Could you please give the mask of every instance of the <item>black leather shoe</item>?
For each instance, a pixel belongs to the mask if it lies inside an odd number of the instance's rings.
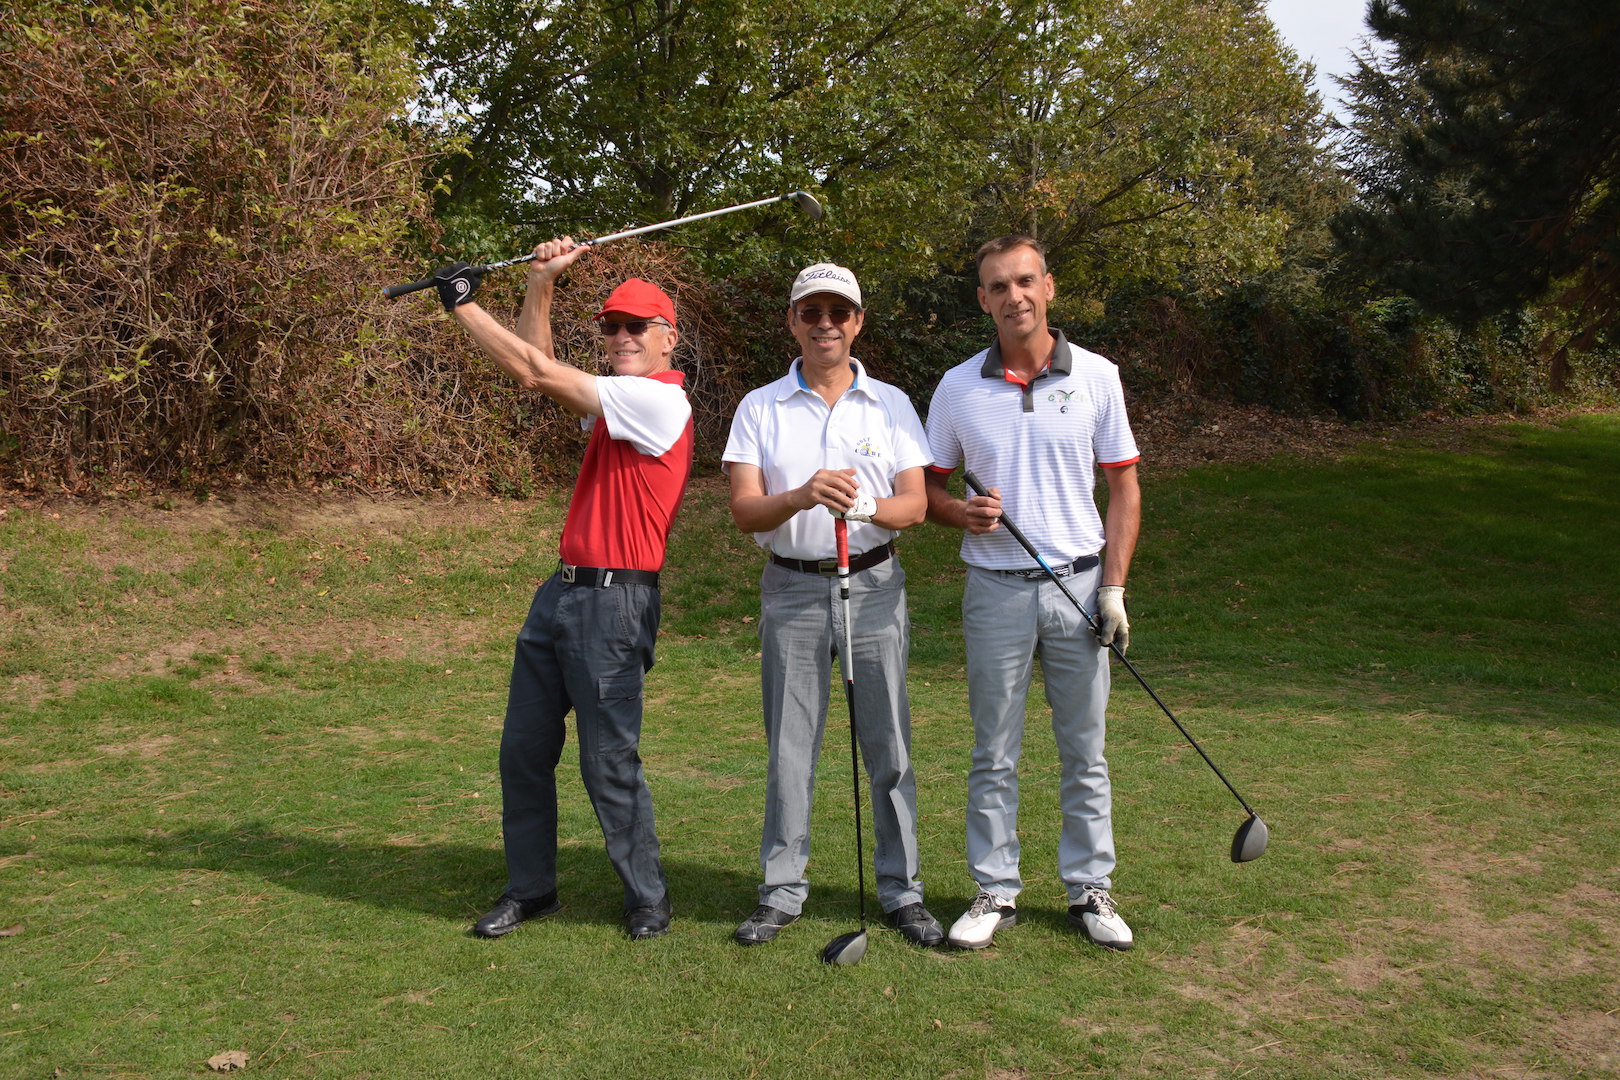
[[[937,947],[944,942],[944,932],[941,926],[921,903],[912,903],[885,914],[886,920],[910,942],[922,947]]]
[[[763,944],[774,940],[781,928],[795,922],[800,916],[764,904],[757,906],[752,914],[739,925],[734,934],[734,941],[745,946]]]
[[[672,914],[671,904],[667,893],[660,901],[653,905],[633,908],[625,915],[627,932],[632,939],[639,940],[657,937],[668,932]]]
[[[494,938],[509,933],[526,920],[552,914],[562,907],[554,891],[543,896],[529,900],[520,900],[504,894],[486,915],[475,924],[472,931],[476,936]]]

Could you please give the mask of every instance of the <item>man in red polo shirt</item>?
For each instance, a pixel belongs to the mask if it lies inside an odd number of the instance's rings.
[[[597,376],[556,360],[549,324],[555,279],[588,249],[564,237],[535,248],[524,306],[514,335],[471,300],[482,275],[479,268],[454,263],[435,273],[441,300],[489,356],[524,388],[541,392],[580,416],[591,433],[560,541],[560,568],[538,590],[517,642],[500,753],[508,885],[494,907],[472,929],[477,936],[496,937],[560,908],[556,886],[557,810],[555,773],[565,738],[567,712],[575,712],[582,779],[596,811],[610,860],[624,883],[624,911],[628,935],[638,940],[666,934],[672,916],[650,797],[639,754],[644,674],[651,669],[661,611],[658,583],[668,536],[690,473],[694,430],[681,374],[670,367],[677,336],[674,302],[658,286],[632,277],[612,292],[597,315],[613,376]]]

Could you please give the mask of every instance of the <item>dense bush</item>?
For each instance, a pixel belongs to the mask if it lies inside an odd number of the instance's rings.
[[[86,488],[131,478],[166,484],[210,484],[248,479],[301,483],[342,475],[361,483],[429,484],[451,479],[494,448],[479,426],[488,414],[488,386],[467,379],[434,326],[381,302],[376,287],[401,270],[389,257],[408,229],[431,230],[418,180],[423,156],[394,122],[415,88],[415,70],[406,49],[356,11],[298,0],[159,0],[143,5],[94,6],[57,0],[33,0],[14,7],[0,29],[0,475],[25,484]]]

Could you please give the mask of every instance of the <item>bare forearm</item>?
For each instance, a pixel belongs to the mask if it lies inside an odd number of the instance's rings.
[[[556,355],[551,325],[551,313],[553,289],[550,281],[537,282],[531,279],[520,314],[517,326],[517,336],[549,357]]]
[[[602,408],[593,375],[559,362],[532,344],[503,327],[474,301],[455,308],[455,317],[490,358],[524,389],[542,393],[579,415],[601,415]]]
[[[1102,586],[1125,586],[1140,530],[1141,510],[1140,488],[1136,482],[1134,465],[1129,467],[1129,477],[1110,478],[1108,504],[1105,523],[1105,543],[1102,582]]]
[[[784,493],[767,494],[733,495],[730,503],[734,522],[741,531],[753,533],[767,532],[778,528],[800,511],[815,506],[813,502],[802,506],[802,489],[793,489]]]
[[[927,507],[927,497],[921,492],[909,493],[898,493],[892,497],[875,499],[876,510],[871,519],[873,524],[884,528],[898,531],[913,527],[924,520]]]
[[[929,471],[925,478],[926,504],[926,519],[935,523],[957,529],[967,529],[967,504],[965,500],[954,498],[946,485],[947,475]]]

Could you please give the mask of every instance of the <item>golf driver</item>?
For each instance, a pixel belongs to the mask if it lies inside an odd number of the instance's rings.
[[[758,200],[654,224],[639,227],[579,242],[577,246],[591,247],[704,219],[715,217],[779,202],[793,202],[799,209],[813,220],[821,220],[824,212],[818,201],[804,191],[795,191],[786,194]],[[436,281],[429,279],[389,286],[383,289],[384,296],[391,299],[414,292],[434,287]],[[531,261],[535,256],[532,253],[485,265],[479,269],[485,272]]]
[[[1231,861],[1246,862],[1259,858],[1265,852],[1269,837],[1267,826],[1155,692],[1116,644],[1111,642],[1109,648],[1131,673],[1247,812],[1249,816],[1236,832],[1231,847]],[[1000,522],[1074,605],[1096,634],[1098,628],[1094,618],[1015,524],[1003,513]],[[965,475],[966,484],[977,494],[988,497],[989,492],[969,470]]]
[[[864,858],[859,781],[858,749],[856,731],[852,639],[850,612],[849,563],[847,521],[841,516],[834,521],[837,550],[838,572],[843,619],[843,645],[840,658],[843,671],[849,716],[852,765],[852,789],[855,812],[856,838],[859,890],[860,930],[841,934],[826,945],[820,955],[823,963],[839,965],[853,965],[859,963],[867,950],[867,936],[864,879]]]

